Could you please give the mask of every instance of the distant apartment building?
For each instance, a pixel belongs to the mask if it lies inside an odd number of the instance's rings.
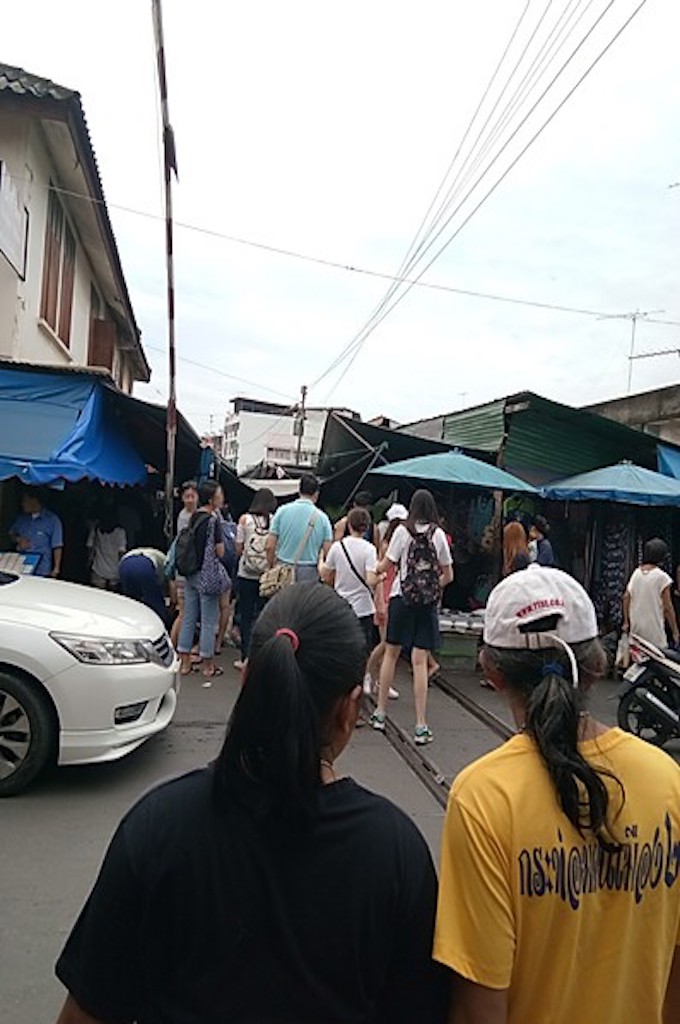
[[[11,66],[0,64],[0,357],[33,364],[106,368],[123,392],[131,393],[134,381],[149,381],[150,371],[142,347],[103,194],[102,186],[79,93]]]
[[[302,437],[299,441],[300,416],[295,406],[286,406],[243,397],[232,399],[232,411],[226,415],[222,454],[231,467],[240,475],[263,463],[284,468],[313,469],[316,464],[328,415],[332,410],[324,408],[306,408]],[[335,410],[343,415],[356,419],[359,415],[349,410]]]

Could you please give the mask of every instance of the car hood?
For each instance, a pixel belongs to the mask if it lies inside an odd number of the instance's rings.
[[[42,629],[93,637],[102,636],[118,639],[131,638],[156,640],[164,631],[164,625],[156,614],[143,604],[110,592],[51,579],[23,576],[0,586],[0,623],[29,625]]]

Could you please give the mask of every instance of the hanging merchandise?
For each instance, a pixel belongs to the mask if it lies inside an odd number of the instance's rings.
[[[598,619],[604,625],[619,629],[622,621],[622,601],[629,574],[628,553],[632,538],[630,526],[626,519],[613,519],[605,523],[603,532],[599,578],[595,585],[593,599]]]

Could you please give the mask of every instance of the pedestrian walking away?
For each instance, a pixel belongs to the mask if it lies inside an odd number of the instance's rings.
[[[363,533],[364,539],[372,543],[378,549],[380,541],[380,536],[371,511],[373,503],[373,495],[368,491],[359,491],[353,498],[350,510],[355,509],[362,509],[369,515],[369,521]],[[335,540],[339,540],[350,536],[349,513],[335,523],[333,534]]]
[[[388,696],[402,648],[411,649],[415,712],[415,742],[420,745],[430,742],[434,736],[426,720],[429,657],[438,644],[438,621],[436,610],[441,591],[453,578],[451,553],[445,534],[439,525],[439,514],[432,494],[424,489],[415,491],[410,503],[408,520],[395,530],[384,558],[378,562],[377,573],[386,573],[392,564],[397,567],[390,597],[385,652],[381,666],[377,706],[370,720],[373,729],[384,730]]]
[[[192,517],[198,506],[198,490],[196,481],[190,480],[182,483],[181,492],[182,508],[178,513],[176,525],[177,536],[184,529],[188,527]],[[178,641],[184,613],[185,578],[176,572],[170,588],[172,604],[177,608],[177,615],[172,625],[171,639],[175,648]]]
[[[537,515],[533,518],[529,533],[530,551],[531,560],[544,567],[555,567],[555,558],[552,543],[549,539],[550,529],[550,525],[544,516]]]
[[[33,575],[45,577],[58,577],[61,572],[63,549],[63,526],[59,517],[44,506],[39,491],[25,490],[21,497],[21,511],[9,528],[11,538],[20,553],[38,556],[38,560],[33,571]]]
[[[205,681],[209,682],[223,671],[214,662],[216,639],[220,606],[220,596],[232,586],[227,572],[220,560],[224,555],[221,520],[218,513],[223,501],[222,489],[215,480],[206,480],[199,486],[199,507],[191,518],[187,533],[178,536],[178,556],[181,548],[186,548],[185,553],[191,563],[185,579],[185,598],[184,615],[177,647],[181,662],[181,674],[187,676],[192,672],[191,653],[197,628],[200,622],[199,652]],[[184,569],[181,557],[177,568]]]
[[[297,500],[278,509],[272,520],[266,547],[269,567],[274,567],[277,563],[290,569],[289,578],[301,583],[319,582],[318,566],[320,555],[325,556],[329,550],[333,535],[330,521],[326,513],[316,507],[319,496],[319,483],[315,476],[304,474],[300,481],[300,495]]]
[[[443,832],[440,886],[434,956],[454,971],[450,1024],[624,1024],[670,1024],[680,1019],[680,767],[666,753],[621,730],[603,725],[586,711],[586,693],[605,672],[608,660],[599,641],[595,610],[582,586],[565,572],[532,566],[507,577],[491,592],[486,611],[482,663],[486,676],[508,700],[519,734],[462,771],[452,786]]]
[[[667,623],[675,646],[680,641],[680,634],[672,597],[672,577],[661,568],[669,553],[667,545],[663,540],[656,538],[645,543],[643,551],[643,564],[635,569],[627,585],[623,600],[623,632],[636,635],[663,650],[668,644],[665,625]]]
[[[254,496],[249,512],[241,516],[238,523],[236,538],[236,551],[239,558],[238,575],[238,600],[240,619],[241,658],[234,664],[238,670],[242,670],[247,659],[252,628],[267,600],[260,595],[260,579],[268,567],[266,544],[272,516],[276,508],[276,499],[270,488],[261,488]]]
[[[366,533],[373,524],[369,514],[362,506],[351,509],[347,518],[348,536],[334,542],[321,569],[322,580],[334,587],[337,593],[346,600],[359,620],[365,639],[367,658],[375,645],[375,611],[374,590],[378,582],[376,571],[377,551],[372,542],[366,539]]]
[[[270,601],[255,625],[245,677],[219,758],[209,767],[165,783],[146,795],[124,818],[112,840],[98,878],[57,963],[56,972],[69,994],[57,1024],[103,1024],[107,1022],[183,1024],[265,1024],[445,1024],[451,974],[431,957],[437,880],[428,847],[411,819],[394,805],[341,775],[337,761],[354,732],[365,662],[364,638],[354,611],[329,587],[318,585],[291,585]]]

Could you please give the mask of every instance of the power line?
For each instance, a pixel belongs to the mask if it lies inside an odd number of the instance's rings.
[[[639,4],[597,56],[586,69],[541,126],[523,147],[497,180],[467,215],[458,227],[417,275],[416,282],[420,279],[457,236],[513,169],[521,158],[548,126],[577,89],[593,70],[644,6],[648,0],[640,0]],[[414,285],[408,284],[365,335],[356,339],[354,351],[345,368],[329,394],[333,392],[345,377],[368,337],[394,308],[405,298]],[[315,384],[327,376],[329,371],[325,371]],[[599,22],[611,5],[612,1],[595,24]],[[570,61],[579,48],[583,45],[583,40],[569,59]],[[433,241],[442,233],[443,227]],[[592,26],[589,32],[591,34],[595,26]],[[556,77],[561,74],[565,64]],[[518,132],[517,128],[512,137]],[[456,210],[447,223],[451,220]]]
[[[602,319],[617,317],[621,314],[507,296],[432,282],[396,275],[370,268],[312,255],[281,246],[233,235],[186,222],[175,221],[175,227],[217,239],[332,269],[382,280],[392,281],[417,287],[470,297],[535,308],[590,316]],[[64,195],[99,204],[150,220],[163,221],[163,217],[154,213],[96,199],[86,194],[50,185],[49,190]],[[649,318],[647,322],[661,325],[680,326],[680,321]]]
[[[182,356],[178,356],[178,360],[216,375],[242,383],[259,390],[266,391],[279,397],[290,399],[291,395],[283,393],[264,385],[221,370],[214,366],[210,366],[192,359]],[[155,345],[145,344],[145,348],[149,350],[164,353],[165,349]]]

